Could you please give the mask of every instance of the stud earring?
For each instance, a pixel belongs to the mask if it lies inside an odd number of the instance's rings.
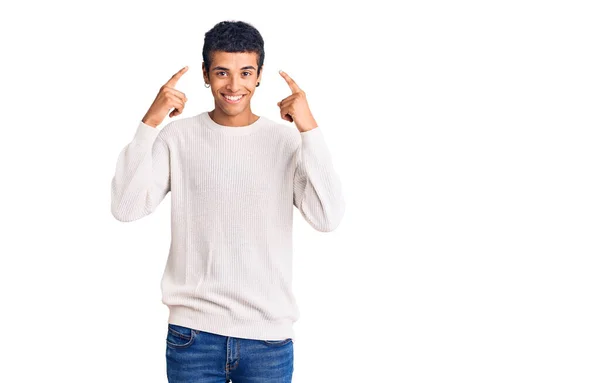
[[[209,88],[210,86],[210,84],[206,83],[204,84],[205,88]]]
[[[256,85],[257,88],[260,84],[260,83],[259,81]]]

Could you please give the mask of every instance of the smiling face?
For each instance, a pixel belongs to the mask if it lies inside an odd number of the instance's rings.
[[[250,102],[255,90],[257,84],[262,76],[262,69],[260,77],[257,75],[258,71],[258,55],[253,52],[234,52],[214,51],[211,56],[212,60],[209,72],[204,63],[202,64],[204,75],[204,81],[210,84],[212,93],[215,100],[215,109],[219,109],[218,113],[232,117],[239,115],[251,115]]]

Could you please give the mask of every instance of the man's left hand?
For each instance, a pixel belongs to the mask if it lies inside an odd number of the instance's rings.
[[[280,75],[284,78],[292,91],[291,95],[277,103],[280,108],[280,114],[283,120],[295,123],[297,128],[300,132],[305,132],[317,128],[317,124],[309,108],[305,93],[304,91],[299,88],[295,81],[284,72],[280,71]]]

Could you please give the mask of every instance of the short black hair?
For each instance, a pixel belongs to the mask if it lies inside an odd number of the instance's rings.
[[[204,44],[202,54],[205,65],[205,69],[209,74],[212,58],[212,52],[216,51],[233,52],[255,52],[258,56],[258,61],[257,76],[259,75],[264,61],[264,41],[261,35],[257,29],[249,23],[241,21],[221,21],[215,25],[212,29],[205,33]]]

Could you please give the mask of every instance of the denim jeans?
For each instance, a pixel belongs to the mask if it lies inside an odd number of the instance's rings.
[[[293,371],[293,340],[289,338],[284,340],[261,340],[231,337],[198,330],[169,323],[166,340],[166,369],[169,383],[291,383]]]

